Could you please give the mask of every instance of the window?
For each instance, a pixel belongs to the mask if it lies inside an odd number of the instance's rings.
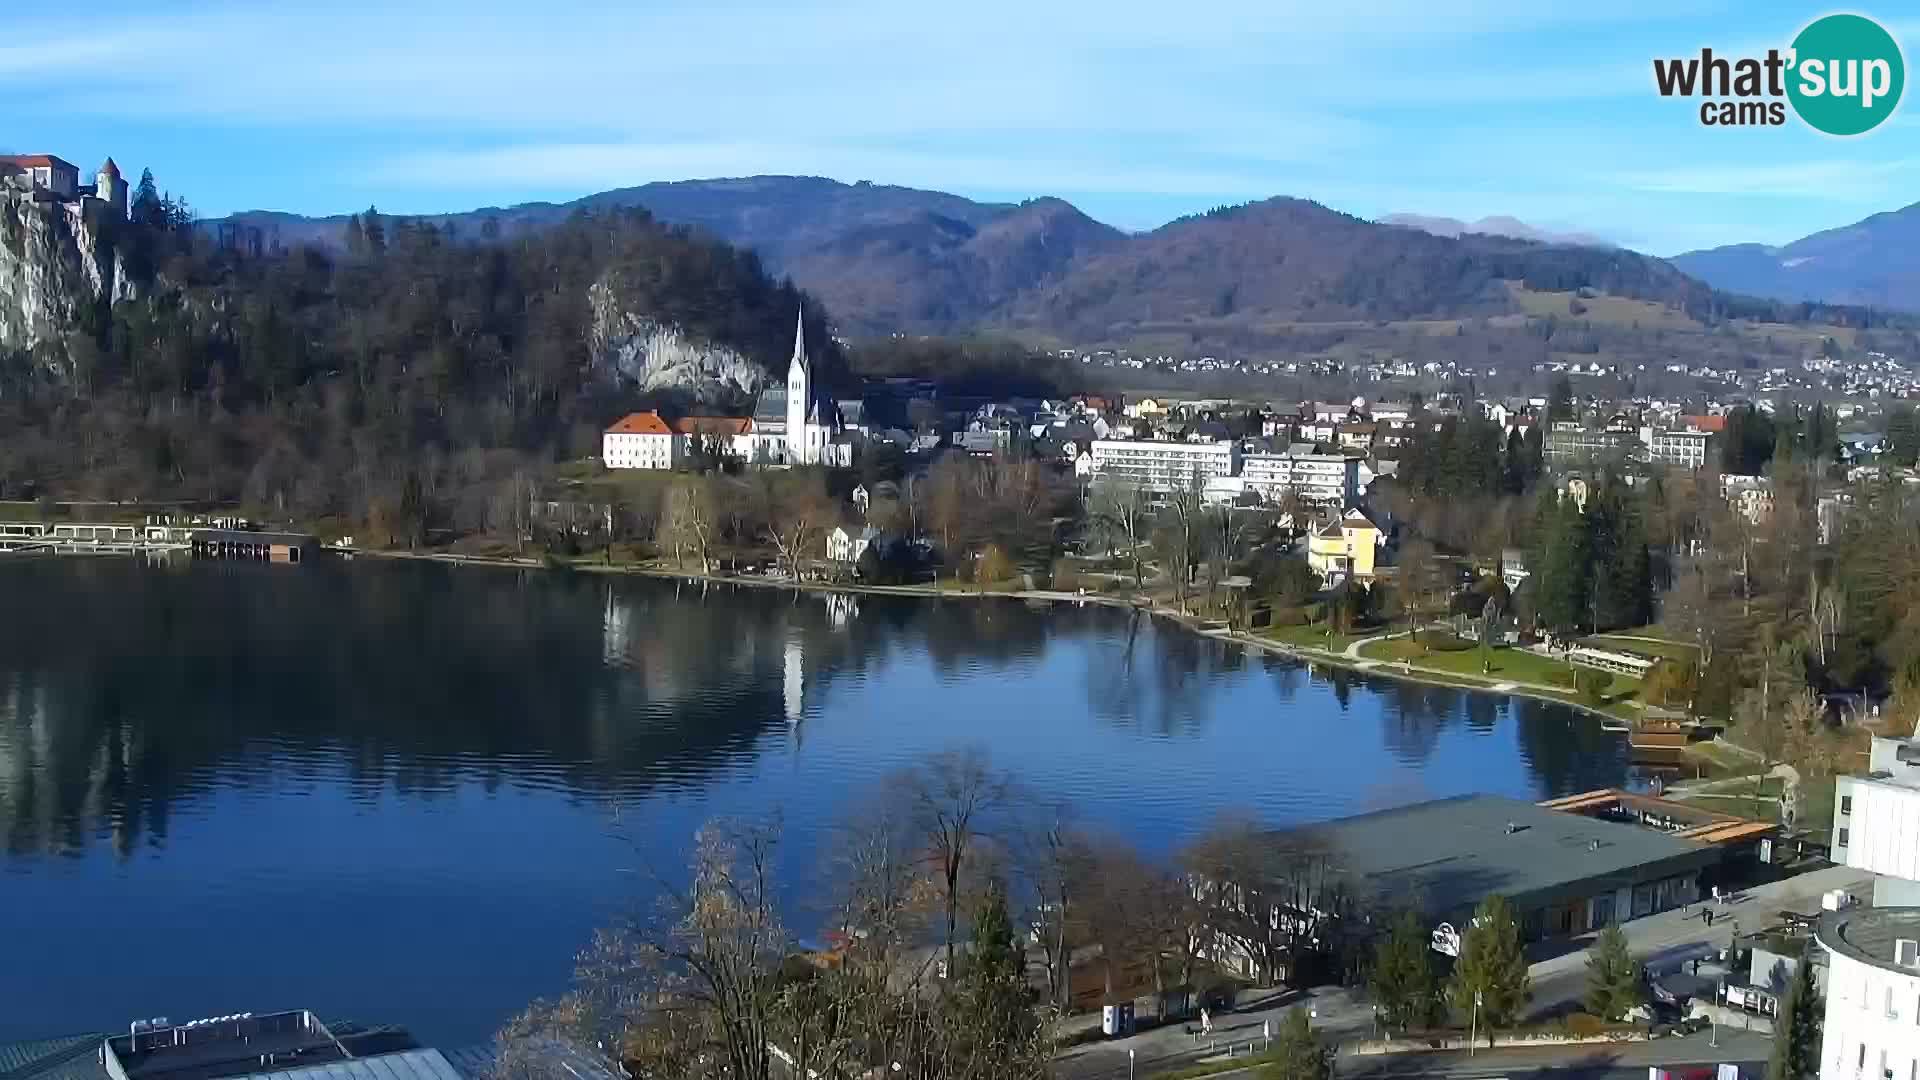
[[[1849,828],[1842,827],[1837,830],[1837,842],[1836,846],[1843,847],[1849,846]]]
[[[1844,816],[1851,813],[1852,796],[1843,796],[1840,801],[1839,813]]]

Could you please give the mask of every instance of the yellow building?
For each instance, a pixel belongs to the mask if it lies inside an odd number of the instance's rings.
[[[1376,553],[1383,539],[1382,531],[1358,507],[1350,509],[1339,519],[1314,532],[1309,538],[1308,559],[1310,567],[1331,587],[1348,577],[1371,583],[1375,574]]]

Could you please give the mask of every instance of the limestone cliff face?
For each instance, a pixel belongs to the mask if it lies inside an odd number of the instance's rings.
[[[593,321],[588,329],[588,345],[597,370],[634,382],[643,390],[678,390],[706,403],[733,405],[751,401],[767,379],[766,372],[756,363],[732,348],[692,338],[678,326],[663,322],[625,302],[604,279],[588,289]]]
[[[25,349],[46,341],[56,341],[75,324],[83,309],[105,296],[112,303],[131,298],[133,292],[118,253],[103,235],[100,222],[79,203],[37,202],[26,192],[0,184],[0,349]]]

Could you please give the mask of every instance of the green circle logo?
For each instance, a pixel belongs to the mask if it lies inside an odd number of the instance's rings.
[[[1875,128],[1895,111],[1904,90],[1904,59],[1899,46],[1891,34],[1873,20],[1855,14],[1834,14],[1817,19],[1802,30],[1793,42],[1793,66],[1788,82],[1788,97],[1800,118],[1818,131],[1837,136],[1855,136]]]

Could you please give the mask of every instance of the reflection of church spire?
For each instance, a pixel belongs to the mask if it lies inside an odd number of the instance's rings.
[[[603,617],[603,662],[609,665],[617,666],[625,663],[630,640],[631,611],[627,606],[616,603],[613,585],[610,581],[607,586],[605,610]]]
[[[798,636],[787,639],[784,647],[783,682],[783,692],[785,715],[790,724],[797,725],[803,716],[804,698],[804,684],[803,651]]]

